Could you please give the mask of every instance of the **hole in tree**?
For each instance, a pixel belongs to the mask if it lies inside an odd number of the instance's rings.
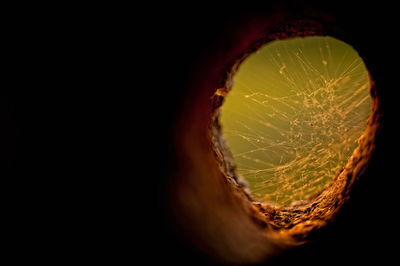
[[[225,98],[219,121],[222,127],[222,131],[236,166],[236,175],[246,180],[252,195],[256,200],[273,203],[277,205],[289,205],[296,202],[309,200],[322,192],[342,170],[358,145],[358,141],[367,127],[367,121],[371,113],[370,84],[368,72],[358,53],[349,45],[331,37],[319,37],[314,36],[269,42],[248,57],[239,67],[233,79],[233,86]]]

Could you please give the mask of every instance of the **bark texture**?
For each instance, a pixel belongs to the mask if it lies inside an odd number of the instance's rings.
[[[322,8],[284,8],[280,6],[246,14],[231,25],[222,27],[226,31],[221,31],[203,55],[193,60],[195,64],[189,74],[184,96],[185,102],[179,110],[173,127],[174,169],[168,173],[167,198],[169,223],[184,244],[197,252],[208,261],[239,264],[260,263],[267,261],[271,263],[291,262],[297,260],[305,262],[305,257],[316,252],[326,253],[341,242],[339,238],[356,230],[352,239],[365,237],[361,229],[356,229],[367,214],[370,206],[366,207],[365,203],[375,188],[374,178],[378,178],[382,172],[378,169],[384,166],[387,143],[384,136],[388,130],[384,118],[384,107],[389,104],[387,75],[381,69],[384,64],[376,52],[370,49],[366,32],[377,32],[372,29],[360,31],[362,23],[350,24],[349,16],[342,16],[342,9],[329,12]],[[235,166],[220,130],[218,119],[220,106],[232,86],[232,78],[241,62],[250,54],[269,41],[293,37],[294,36],[327,35],[340,39],[353,46],[363,59],[370,74],[371,80],[372,114],[368,122],[367,129],[359,141],[359,145],[346,166],[335,178],[334,182],[320,194],[308,201],[284,207],[277,207],[253,200],[247,189],[246,183],[235,174]],[[319,249],[312,243],[323,243],[328,246],[327,250]],[[335,239],[329,245],[326,239]],[[369,203],[374,207],[378,203]]]

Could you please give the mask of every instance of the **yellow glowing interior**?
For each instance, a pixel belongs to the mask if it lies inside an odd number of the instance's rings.
[[[357,141],[366,128],[366,123],[371,111],[370,102],[368,73],[362,60],[354,49],[342,41],[329,37],[307,37],[270,42],[248,57],[240,66],[234,78],[233,88],[228,94],[223,105],[220,120],[224,135],[237,167],[237,173],[247,180],[253,196],[260,200],[273,202],[279,205],[286,205],[296,201],[308,199],[321,191],[346,164],[357,145]]]

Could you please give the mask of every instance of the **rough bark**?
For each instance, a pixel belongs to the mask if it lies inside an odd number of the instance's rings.
[[[235,30],[222,35],[208,51],[209,55],[197,61],[196,69],[190,77],[185,99],[190,99],[190,104],[185,105],[182,109],[174,129],[174,142],[176,154],[177,168],[170,176],[168,199],[174,225],[183,237],[184,241],[211,260],[226,263],[259,263],[275,257],[283,251],[303,244],[319,235],[334,222],[341,210],[353,196],[353,189],[359,194],[357,187],[368,171],[371,164],[377,157],[375,153],[377,140],[383,128],[383,105],[379,93],[380,87],[375,82],[376,68],[373,56],[369,57],[362,42],[354,36],[354,29],[343,29],[343,24],[337,16],[318,10],[311,13],[304,11],[279,9],[266,11],[260,15],[251,16],[241,25],[235,25]],[[220,130],[218,120],[219,108],[232,85],[232,78],[241,62],[250,54],[269,41],[297,36],[309,36],[312,35],[328,35],[342,40],[358,49],[371,75],[371,93],[373,109],[367,128],[347,165],[335,178],[334,182],[320,194],[308,201],[283,207],[277,207],[261,202],[255,202],[246,188],[246,184],[235,172],[235,166]]]

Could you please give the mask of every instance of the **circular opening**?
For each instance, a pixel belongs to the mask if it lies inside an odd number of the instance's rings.
[[[330,23],[325,21],[301,20],[283,17],[279,21],[269,16],[248,24],[241,30],[229,32],[232,38],[223,38],[224,46],[217,46],[198,67],[188,86],[188,104],[183,107],[174,132],[174,154],[177,164],[168,188],[169,204],[176,227],[198,250],[217,260],[229,263],[254,263],[263,261],[285,250],[302,244],[324,231],[318,229],[330,223],[350,196],[355,196],[358,190],[352,190],[359,182],[372,160],[377,136],[382,128],[382,104],[378,96],[374,80],[375,72],[369,77],[363,62],[351,47],[340,41],[326,36],[339,37],[360,48],[360,43],[354,42],[338,29],[330,27]],[[280,202],[272,197],[254,196],[244,179],[235,158],[233,145],[225,140],[224,133],[228,136],[224,122],[226,109],[237,88],[240,72],[251,58],[262,52],[262,47],[287,42],[275,40],[299,41],[304,45],[304,40],[315,38],[319,44],[303,50],[298,56],[294,53],[291,60],[280,62],[276,52],[274,57],[277,62],[275,75],[303,80],[304,88],[296,93],[290,104],[286,101],[280,103],[277,99],[291,95],[281,95],[285,90],[276,90],[274,94],[263,93],[261,100],[247,92],[238,102],[243,105],[248,99],[255,103],[269,100],[278,111],[273,112],[277,117],[285,111],[299,114],[306,118],[300,126],[292,117],[283,121],[278,131],[287,135],[290,130],[283,131],[284,125],[302,129],[301,133],[316,134],[322,141],[315,140],[311,143],[325,145],[326,149],[334,149],[333,145],[346,143],[345,147],[336,147],[340,152],[330,164],[334,170],[319,169],[325,162],[319,159],[316,169],[310,171],[305,164],[304,178],[308,172],[332,172],[312,185],[308,184],[310,192],[303,189],[296,199],[291,193],[297,188],[292,184],[292,190],[286,190],[289,186],[271,189],[270,193],[278,191],[289,196],[290,200]],[[345,62],[344,53],[352,54],[361,64],[356,68],[347,62],[348,69],[341,69],[350,78],[333,76],[331,68],[338,59],[333,59],[335,50],[332,41],[342,48],[341,58]],[[317,108],[310,108],[313,112],[305,112],[305,106],[312,106],[313,100],[326,108],[333,108],[336,112],[324,114]],[[333,127],[331,137],[339,142],[330,142],[326,136],[322,137],[324,123]],[[291,45],[285,45],[279,56],[284,57]],[[344,135],[352,133],[355,128],[354,139],[345,140]],[[366,66],[374,72],[372,62],[366,57]],[[354,110],[370,105],[364,110],[366,117]],[[268,133],[271,140],[275,140],[273,133],[279,134],[271,129]],[[287,79],[286,92],[294,88]],[[322,98],[332,100],[327,103],[321,104]],[[292,68],[297,71],[295,76],[288,71]],[[297,105],[303,106],[303,112],[297,111]],[[305,89],[309,90],[310,98],[305,97]],[[301,39],[293,39],[301,36],[315,36]],[[293,143],[298,143],[295,135],[293,130]],[[281,157],[276,156],[276,165],[280,162]],[[311,114],[316,115],[318,119],[311,120]],[[339,112],[338,107],[349,107]],[[372,109],[371,115],[366,126],[366,120]],[[271,108],[266,102],[262,108]],[[363,81],[370,82],[363,88]],[[314,59],[319,68],[315,70]],[[350,76],[359,71],[359,76]],[[356,87],[354,79],[360,82]],[[281,138],[287,142],[291,138]],[[335,89],[341,92],[336,96]],[[271,85],[273,80],[264,85]],[[236,104],[235,111],[240,111]],[[304,74],[309,67],[310,72]],[[340,130],[344,134],[336,134]],[[310,164],[316,163],[309,159]]]
[[[268,232],[276,231],[279,235],[278,243],[290,239],[298,244],[307,239],[310,232],[322,227],[333,219],[341,207],[348,199],[356,180],[363,175],[369,164],[375,145],[375,137],[380,128],[381,107],[374,84],[363,61],[355,50],[349,45],[337,39],[312,31],[304,33],[300,29],[294,35],[267,33],[264,38],[255,41],[228,67],[222,81],[223,86],[214,90],[211,105],[212,123],[210,129],[212,148],[219,168],[235,192],[239,187],[254,209],[254,217],[262,216],[257,222],[267,227]]]
[[[350,45],[331,37],[310,36],[270,42],[251,54],[242,62],[233,78],[233,86],[227,95],[222,106],[219,121],[236,168],[235,174],[238,180],[246,179],[252,197],[259,201],[272,203],[279,206],[294,204],[314,198],[330,185],[336,176],[340,174],[358,145],[358,140],[366,129],[371,110],[370,84],[368,72],[363,61],[358,54]]]

